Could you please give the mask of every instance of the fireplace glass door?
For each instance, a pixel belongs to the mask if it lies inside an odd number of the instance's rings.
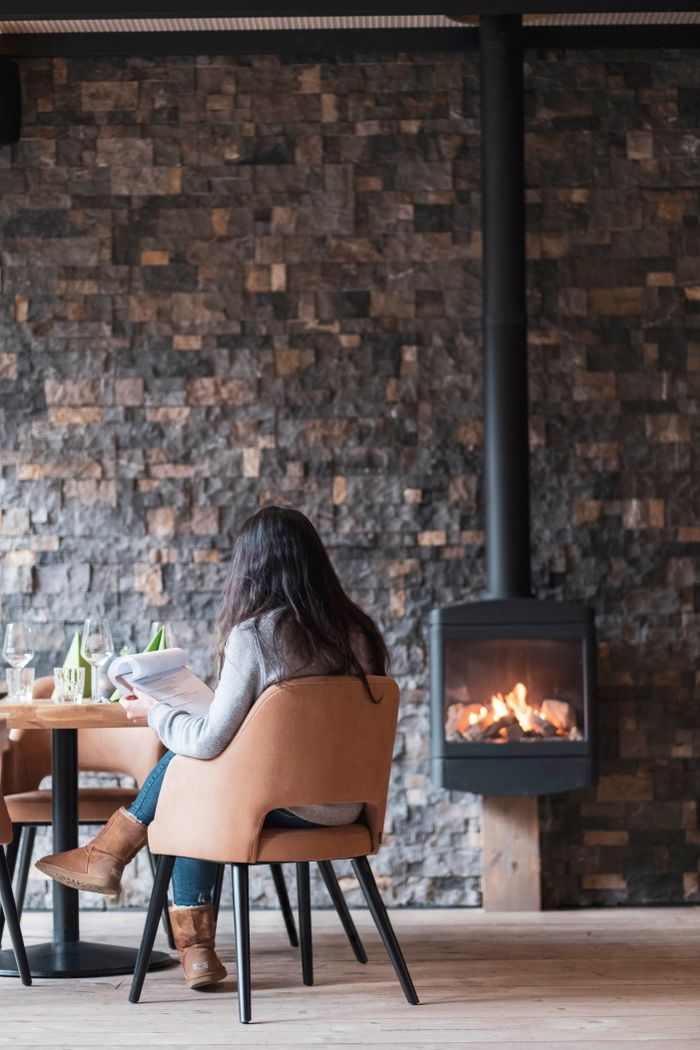
[[[583,741],[586,737],[584,712],[585,678],[584,644],[581,638],[461,638],[445,638],[443,644],[444,720],[445,738],[448,743],[472,743],[501,745],[507,743],[551,742],[553,748],[558,741]]]

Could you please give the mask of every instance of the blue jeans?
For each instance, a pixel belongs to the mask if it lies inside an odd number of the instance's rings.
[[[210,904],[218,865],[213,862],[182,857],[178,857],[175,862],[172,880],[174,904],[179,907],[189,907]],[[172,751],[167,751],[148,776],[128,811],[145,826],[154,820],[158,799],[167,767],[175,755]],[[265,827],[278,828],[299,828],[320,826],[303,819],[284,809],[280,809],[270,812],[265,821]]]

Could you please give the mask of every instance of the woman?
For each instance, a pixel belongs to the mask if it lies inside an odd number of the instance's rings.
[[[167,706],[141,691],[121,701],[130,720],[152,726],[168,750],[144,783],[131,808],[118,810],[95,838],[81,848],[42,858],[36,865],[41,872],[69,886],[109,894],[118,893],[124,867],[145,844],[167,766],[176,753],[207,761],[227,748],[257,698],[269,686],[284,679],[314,675],[345,674],[361,676],[369,692],[366,674],[386,674],[387,652],[377,625],[345,594],[319,536],[310,521],[299,511],[273,506],[260,511],[246,522],[235,544],[219,621],[220,635],[225,642],[220,653],[221,676],[207,716],[196,716]],[[170,910],[173,932],[188,985],[194,989],[222,980],[227,974],[215,951],[212,893],[217,865],[204,861],[178,857],[173,870],[173,906]],[[270,812],[264,826],[292,828],[348,824],[357,820],[363,805],[359,802],[304,807]]]

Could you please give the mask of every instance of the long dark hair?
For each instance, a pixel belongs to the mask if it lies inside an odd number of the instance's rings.
[[[255,628],[266,613],[281,611],[275,628],[290,630],[302,662],[300,670],[320,654],[338,674],[354,674],[359,676],[372,696],[364,669],[351,643],[360,635],[364,639],[372,673],[384,676],[388,663],[388,653],[381,634],[371,617],[356,605],[345,593],[318,533],[307,517],[295,509],[271,506],[259,511],[246,521],[234,545],[232,563],[224,592],[219,627],[223,645],[231,629],[246,620],[253,619]]]

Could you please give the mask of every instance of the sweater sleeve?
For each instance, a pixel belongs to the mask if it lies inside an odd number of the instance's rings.
[[[181,710],[174,710],[164,703],[158,703],[149,711],[148,724],[157,732],[164,745],[177,754],[200,759],[211,759],[223,751],[233,738],[254,702],[263,690],[262,672],[255,632],[249,625],[240,625],[232,630],[226,644],[220,679],[207,716],[196,716]]]

